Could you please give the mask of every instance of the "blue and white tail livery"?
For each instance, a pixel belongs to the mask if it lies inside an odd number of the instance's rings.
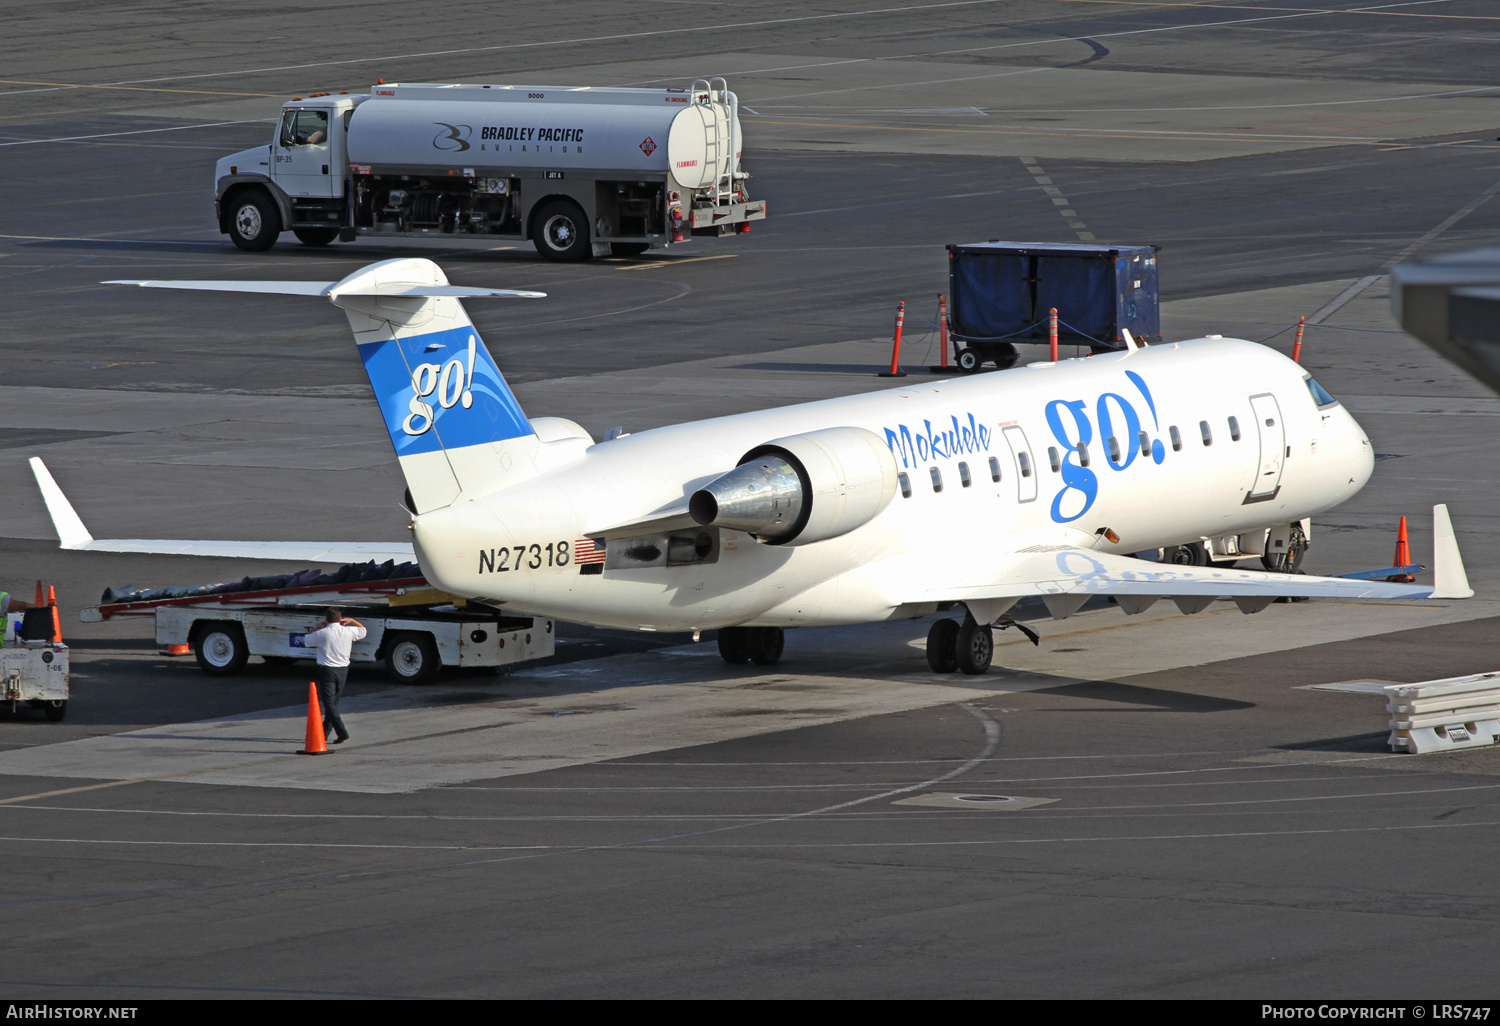
[[[459,298],[543,298],[544,293],[451,286],[439,266],[428,260],[407,258],[373,263],[337,282],[133,281],[111,282],[145,287],[321,296],[344,308],[418,514],[508,486],[538,473],[539,440],[463,307]]]

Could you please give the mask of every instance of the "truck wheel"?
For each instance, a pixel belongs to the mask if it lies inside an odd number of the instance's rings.
[[[239,673],[247,663],[249,656],[248,646],[241,625],[236,621],[206,623],[200,626],[193,641],[194,653],[199,665],[206,673],[216,676],[231,676]]]
[[[975,373],[979,371],[982,361],[980,356],[973,348],[963,348],[957,354],[956,361],[958,368],[965,373]]]
[[[650,243],[611,243],[611,254],[616,257],[629,257],[642,255],[650,249]]]
[[[303,244],[310,247],[321,247],[326,246],[335,240],[340,232],[337,228],[293,228],[293,235]]]
[[[565,199],[556,199],[543,204],[534,216],[534,244],[541,257],[554,262],[579,262],[587,259],[593,254],[586,216],[576,203]]]
[[[784,650],[784,629],[777,627],[750,628],[748,636],[748,649],[751,660],[757,665],[768,666],[776,664],[780,659]]]
[[[274,245],[281,230],[280,212],[271,198],[259,189],[240,193],[231,204],[228,216],[229,235],[236,246],[244,251],[259,252],[267,250]]]
[[[47,720],[51,722],[61,722],[65,717],[68,703],[67,700],[52,700],[46,702],[44,706],[44,714]]]
[[[387,639],[385,658],[388,677],[399,683],[410,684],[425,684],[435,679],[441,667],[441,662],[435,641],[430,634],[414,632],[400,632]]]
[[[1012,343],[1000,343],[992,348],[992,358],[996,368],[1002,370],[1011,368],[1018,362],[1020,354],[1018,349]]]

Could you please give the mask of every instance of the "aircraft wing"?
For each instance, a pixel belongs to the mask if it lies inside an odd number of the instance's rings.
[[[369,561],[416,562],[411,543],[289,542],[271,542],[219,540],[94,539],[40,458],[32,457],[30,463],[62,548],[70,550],[207,556],[305,562],[359,563]]]
[[[898,575],[903,579],[928,582],[898,589],[903,602],[975,602],[1041,596],[1054,616],[1068,616],[1092,596],[1113,596],[1126,612],[1139,612],[1160,598],[1170,598],[1185,612],[1196,612],[1218,597],[1231,598],[1245,612],[1254,612],[1280,597],[1343,599],[1458,599],[1472,597],[1445,506],[1434,507],[1435,536],[1434,585],[1405,585],[1345,578],[1156,563],[1079,547],[1038,545],[1001,557],[998,562],[953,567],[947,574],[934,569]]]

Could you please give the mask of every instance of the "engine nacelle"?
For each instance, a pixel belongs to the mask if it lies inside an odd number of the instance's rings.
[[[696,492],[690,499],[690,514],[699,525],[743,531],[766,543],[800,545],[841,536],[869,522],[889,504],[896,491],[898,471],[890,449],[880,437],[863,428],[837,427],[777,439],[750,450],[735,469]]]

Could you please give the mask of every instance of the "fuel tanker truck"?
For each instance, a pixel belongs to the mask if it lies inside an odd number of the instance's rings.
[[[216,171],[216,213],[220,229],[243,251],[267,251],[285,230],[310,247],[365,237],[454,239],[492,246],[502,240],[531,240],[542,257],[563,263],[608,255],[632,255],[689,241],[693,236],[738,234],[766,216],[766,203],[749,199],[740,160],[741,136],[737,99],[722,78],[695,81],[689,88],[619,88],[452,84],[376,84],[368,95],[314,94],[285,103],[272,142],[219,159]]]

